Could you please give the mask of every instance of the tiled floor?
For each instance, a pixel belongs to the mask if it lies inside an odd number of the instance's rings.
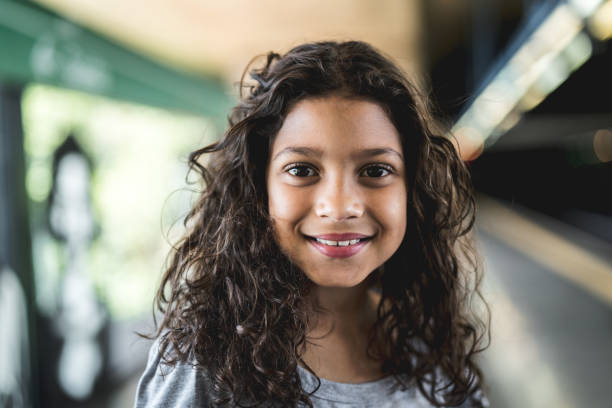
[[[498,236],[481,233],[480,240],[485,263],[486,276],[484,284],[485,293],[493,314],[492,332],[493,338],[491,348],[485,352],[484,365],[490,387],[490,396],[492,407],[505,408],[558,407],[595,407],[612,408],[612,305],[590,291],[541,264],[527,251],[519,251],[510,247]],[[560,234],[571,241],[571,230],[559,225],[555,233]],[[538,237],[524,237],[532,240]],[[605,290],[612,290],[611,285]]]

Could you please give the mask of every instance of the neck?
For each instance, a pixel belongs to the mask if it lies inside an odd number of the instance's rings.
[[[356,287],[350,288],[330,288],[316,287],[312,293],[313,302],[321,311],[317,312],[307,333],[307,340],[301,353],[302,361],[320,377],[333,381],[352,383],[366,382],[382,378],[382,368],[381,361],[368,355],[369,339],[370,330],[376,319],[377,307],[381,298],[371,290],[366,282]]]
[[[376,310],[375,299],[372,295],[367,282],[363,282],[359,285],[351,288],[325,287],[316,287],[312,294],[313,301],[318,310],[314,324],[311,328],[310,332],[320,334],[324,332],[332,335],[358,331],[369,330],[369,328],[376,318],[375,313]]]

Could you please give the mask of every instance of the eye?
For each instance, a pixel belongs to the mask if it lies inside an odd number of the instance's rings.
[[[384,177],[392,173],[393,169],[390,166],[381,164],[376,164],[372,165],[369,165],[362,170],[361,175],[366,176],[364,177],[379,178]]]
[[[300,164],[294,164],[289,167],[286,171],[293,176],[298,177],[309,177],[316,176],[316,171],[311,167],[306,165]]]

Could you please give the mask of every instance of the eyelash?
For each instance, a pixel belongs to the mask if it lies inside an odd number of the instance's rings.
[[[374,164],[371,164],[366,166],[362,169],[360,173],[362,173],[371,168],[381,169],[387,172],[388,173],[383,176],[377,177],[372,177],[375,178],[380,178],[384,177],[393,173],[394,171],[393,167],[390,166],[382,163],[378,163]]]
[[[388,173],[383,176],[377,177],[371,177],[373,178],[381,178],[393,173],[394,173],[393,167],[389,165],[381,163],[376,163],[374,164],[369,164],[365,166],[360,170],[360,174],[371,168],[376,168],[385,170]],[[299,176],[290,172],[293,170],[302,168],[306,168],[316,173],[316,171],[314,167],[310,165],[303,163],[295,163],[287,167],[285,171],[291,175],[300,178],[311,177],[317,174],[306,176]]]
[[[292,174],[291,171],[293,170],[305,168],[310,170],[314,172],[316,172],[316,171],[312,166],[302,163],[294,163],[289,166],[286,170],[286,172],[293,176],[298,177],[302,177],[295,174]],[[310,177],[308,176],[301,176],[304,177]]]

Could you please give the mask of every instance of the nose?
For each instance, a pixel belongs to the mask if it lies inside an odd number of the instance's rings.
[[[357,218],[363,215],[365,208],[361,193],[357,185],[347,177],[337,176],[320,183],[316,198],[315,207],[316,216],[329,218],[335,221],[340,221],[351,218]]]

